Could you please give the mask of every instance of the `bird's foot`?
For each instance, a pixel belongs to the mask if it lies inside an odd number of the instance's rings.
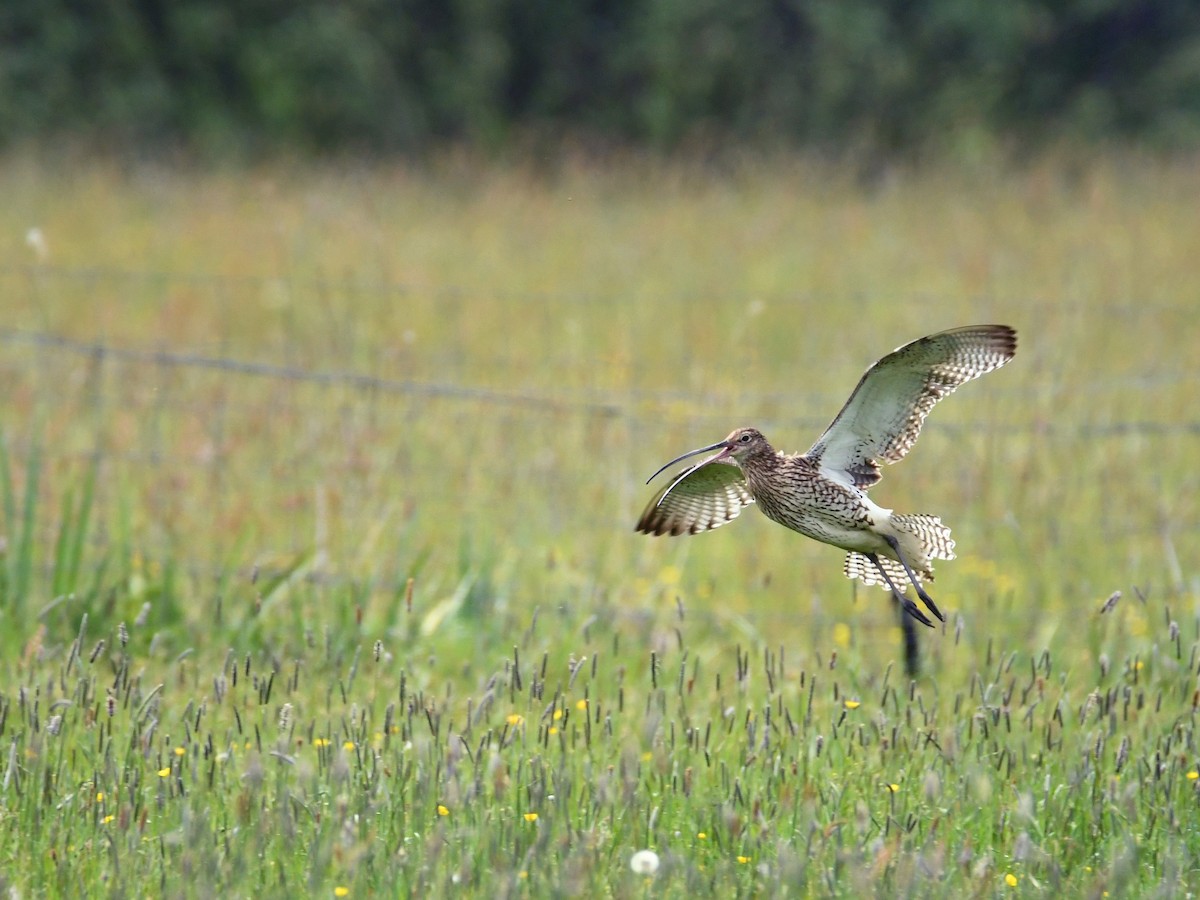
[[[915,619],[919,622],[931,628],[935,627],[933,623],[912,600],[896,592],[895,596],[905,613]],[[936,608],[932,608],[936,615],[940,616]]]
[[[919,583],[914,581],[918,595],[921,600],[939,621],[946,622],[945,617],[941,612],[932,598]]]

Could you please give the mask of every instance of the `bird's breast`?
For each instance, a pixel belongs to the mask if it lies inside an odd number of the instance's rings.
[[[755,499],[766,516],[777,523],[817,540],[842,546],[859,543],[854,536],[873,531],[872,506],[860,490],[825,478],[819,472],[799,467],[779,468],[771,478],[748,478],[748,484]]]

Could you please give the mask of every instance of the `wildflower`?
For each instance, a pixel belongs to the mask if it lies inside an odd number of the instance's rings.
[[[634,853],[630,860],[630,866],[633,872],[640,875],[654,875],[657,871],[659,867],[659,857],[653,850],[641,850]]]
[[[174,748],[174,753],[177,757],[181,757],[186,754],[186,750],[183,746],[178,746]]]
[[[553,736],[559,733],[559,729],[555,726],[551,726],[548,730],[549,735]]]
[[[562,709],[555,709],[552,717],[554,721],[561,719],[563,715]]]
[[[1196,781],[1194,780],[1200,779],[1200,772],[1193,770],[1187,773],[1186,776],[1189,780]]]
[[[348,887],[343,886],[339,885],[334,888],[334,896],[339,898],[348,896],[350,892]]]
[[[697,839],[702,840],[707,840],[707,833],[702,831],[697,833]]]
[[[96,802],[102,802],[105,797],[104,791],[99,791],[96,795]]]
[[[171,768],[169,766],[160,769],[157,774],[162,778],[166,778],[170,776],[171,772]]]
[[[347,751],[351,751],[355,749],[355,743],[350,740],[346,740],[343,745],[343,749]]]
[[[576,702],[575,706],[577,710],[586,710],[588,705],[587,699],[581,699]]]
[[[539,815],[535,812],[529,812],[524,814],[525,821],[532,823],[537,821]]]
[[[891,783],[886,786],[891,793],[895,793],[899,791],[899,785],[895,783]]]
[[[851,629],[847,624],[839,622],[834,625],[833,632],[833,642],[840,648],[845,649],[849,646],[851,635]]]
[[[641,758],[643,762],[650,762],[653,758],[653,754],[649,751],[645,751]]]
[[[1005,874],[1005,880],[1006,884],[1010,887],[1016,887],[1018,883],[1018,877],[1011,873]]]
[[[857,700],[852,700],[848,699],[844,701],[844,705],[846,709],[851,710],[857,709],[861,704],[861,702]]]
[[[114,820],[115,815],[111,814],[107,814],[109,815],[104,816],[102,820],[102,824],[108,824]]]
[[[444,817],[449,815],[450,813],[449,809],[445,806],[440,804],[436,808],[437,814]]]
[[[751,861],[751,857],[739,855],[736,859],[739,864],[746,864]]]
[[[672,585],[678,583],[681,577],[681,571],[677,566],[671,565],[667,565],[661,571],[659,575],[659,580],[665,585]]]
[[[516,713],[513,713],[507,716],[506,721],[508,725],[516,727],[523,723],[524,717]]]

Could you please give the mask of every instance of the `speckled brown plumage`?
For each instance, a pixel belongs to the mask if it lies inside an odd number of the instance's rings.
[[[753,501],[767,517],[806,536],[849,550],[844,574],[889,589],[916,619],[932,624],[897,588],[897,583],[911,583],[926,606],[939,618],[943,618],[921,583],[933,580],[932,559],[952,559],[954,544],[949,531],[935,516],[897,514],[872,502],[865,492],[880,480],[880,462],[899,462],[912,447],[932,406],[966,382],[1006,364],[1016,352],[1016,332],[1005,325],[981,325],[949,330],[914,341],[885,356],[869,368],[827,430],[806,453],[789,455],[776,451],[756,428],[739,428],[722,441],[678,457],[660,471],[694,454],[717,450],[715,455],[681,472],[651,500],[635,529],[646,534],[694,534],[728,523]]]

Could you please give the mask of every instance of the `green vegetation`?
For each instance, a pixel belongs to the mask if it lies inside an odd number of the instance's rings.
[[[803,2],[660,0],[555,3],[542,0],[361,0],[230,3],[226,0],[109,0],[101,5],[43,0],[7,0],[0,14],[0,141],[88,137],[138,152],[180,147],[217,160],[266,150],[423,152],[452,141],[495,151],[552,137],[610,146],[614,140],[661,148],[747,141],[844,151],[951,150],[997,139],[1145,140],[1158,147],[1195,146],[1200,136],[1200,7],[1185,0],[1025,0],[1016,4],[979,0],[807,0]]]
[[[536,174],[451,160],[427,168],[273,169],[197,175],[84,161],[68,168],[13,157],[0,164],[0,293],[7,313],[0,334],[0,879],[21,895],[247,896],[486,895],[1177,895],[1200,886],[1196,440],[1197,169],[1136,159],[1037,162],[1024,171],[894,169],[868,190],[843,171],[786,158],[708,167],[628,161],[600,170],[566,159]],[[646,539],[630,529],[652,490],[641,483],[665,458],[756,423],[778,446],[801,448],[829,421],[868,362],[906,340],[956,324],[992,320],[1017,326],[1022,342],[1014,364],[967,387],[936,409],[917,449],[871,493],[884,506],[940,514],[955,531],[960,559],[939,566],[935,594],[950,624],[921,634],[926,670],[913,684],[901,677],[899,633],[885,594],[843,580],[840,554],[768,523],[753,510],[729,528],[688,540]],[[634,873],[631,858],[653,849],[658,871]]]

